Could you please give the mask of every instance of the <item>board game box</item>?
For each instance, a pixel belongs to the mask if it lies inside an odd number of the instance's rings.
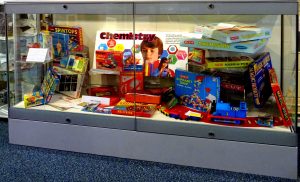
[[[53,54],[53,58],[56,59],[61,59],[69,56],[69,49],[68,45],[69,39],[69,35],[67,34],[58,33],[54,32],[53,34],[52,32],[52,38]]]
[[[83,39],[82,28],[77,26],[67,26],[55,25],[51,25],[47,27],[50,32],[52,32],[66,34],[68,34],[69,35],[68,48],[70,51],[82,51],[83,49]]]
[[[200,25],[195,27],[195,32],[199,32],[200,33],[204,36],[210,38],[226,43],[232,43],[245,41],[261,39],[270,38],[272,32],[270,28],[262,27],[258,27],[254,25],[235,23],[215,23],[211,24],[205,25]]]
[[[279,85],[276,73],[273,67],[269,71],[271,86],[274,97],[275,97],[277,106],[281,117],[283,121],[283,124],[288,127],[288,126],[292,126],[292,121],[290,117],[289,112],[287,108],[286,103],[284,99],[283,94]]]
[[[59,83],[60,80],[58,76],[53,70],[52,68],[49,68],[47,71],[41,86],[41,92],[44,98],[44,102],[45,104],[49,103],[51,99],[53,94],[54,94],[56,88]]]
[[[153,82],[157,87],[157,81],[167,78],[172,78],[170,82],[173,82],[175,74],[175,69],[178,68],[185,69],[188,57],[188,48],[179,46],[179,42],[183,36],[182,32],[139,32],[135,34],[131,32],[120,32],[98,31],[96,36],[95,51],[94,55],[93,68],[96,69],[97,65],[97,51],[102,50],[120,51],[123,52],[123,63],[122,61],[123,71],[132,71],[143,72],[145,78],[144,83],[145,87],[153,88]],[[171,85],[169,84],[161,84],[162,85]]]
[[[131,116],[146,117],[152,117],[152,116],[156,110],[156,104],[148,104],[142,103],[128,102],[124,100],[120,100],[112,110],[111,112],[114,114]]]
[[[65,95],[69,96],[73,98],[79,98],[81,94],[81,92],[84,82],[85,74],[82,74],[69,70],[68,69],[55,66],[54,65],[54,70],[60,79],[60,81],[59,86],[58,86],[56,91],[57,91]]]
[[[265,47],[268,41],[268,39],[261,39],[249,41],[233,43],[226,43],[212,39],[208,38],[200,38],[202,39],[193,38],[185,37],[187,38],[183,38],[180,42],[180,46],[185,47],[190,47],[203,49],[214,50],[219,50],[237,52],[245,53],[249,53],[253,54],[259,51]]]
[[[208,68],[244,68],[248,67],[248,65],[254,61],[251,57],[245,56],[239,56],[237,57],[214,57],[206,58],[207,69]]]
[[[269,76],[269,70],[272,69],[272,64],[271,60],[270,53],[266,52],[268,53],[264,53],[256,58],[254,62],[252,62],[249,66],[249,74],[251,85],[253,96],[254,103],[255,107],[260,108],[262,108],[269,97],[272,93],[272,91]]]
[[[121,51],[100,50],[99,50],[96,50],[96,68],[99,69],[110,70],[121,71],[123,67],[122,65],[123,59],[123,52]]]
[[[122,96],[127,93],[131,92],[140,91],[144,89],[143,76],[142,72],[137,72],[129,71],[131,72],[125,71],[124,71],[120,73],[120,81],[119,94]]]
[[[220,98],[220,78],[207,75],[194,73],[190,72],[184,70],[176,69],[175,76],[175,95],[180,98],[182,104],[188,107],[201,111],[207,111],[210,107],[210,105],[213,101],[218,102]]]

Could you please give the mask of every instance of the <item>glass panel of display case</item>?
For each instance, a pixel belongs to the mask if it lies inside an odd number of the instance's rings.
[[[113,8],[118,6],[102,6],[98,3],[97,13],[81,14],[64,13],[58,14],[12,14],[16,28],[14,29],[15,53],[10,61],[14,66],[14,77],[10,79],[10,88],[14,93],[15,100],[11,104],[12,117],[17,118],[83,125],[133,130],[135,122],[134,102],[133,97],[127,103],[124,99],[125,93],[134,93],[135,80],[134,42],[132,5],[123,6],[123,11],[117,11]],[[101,14],[101,9],[106,8],[105,12]],[[55,6],[62,7],[62,5],[51,5]],[[69,4],[69,8],[74,7]]]
[[[8,94],[7,83],[7,79],[9,72],[7,72],[7,61],[6,53],[7,55],[6,48],[6,28],[4,8],[3,2],[1,3],[0,4],[0,24],[1,22],[0,29],[0,117],[3,118],[7,118],[8,114]],[[7,39],[8,39],[7,44],[9,49],[8,54],[12,55],[13,51],[12,46],[12,21],[11,16],[7,16],[7,20],[8,24],[7,29],[8,34]],[[10,94],[10,98],[14,98],[12,94]]]
[[[296,72],[296,16],[291,1],[284,3],[263,3],[258,6],[254,1],[243,7],[237,2],[225,3],[219,2],[212,4],[196,2],[185,3],[181,2],[170,3],[163,2],[149,3],[145,2],[125,3],[101,3],[89,4],[88,9],[82,9],[82,4],[78,3],[57,4],[51,3],[34,3],[34,7],[27,5],[7,4],[8,15],[12,15],[14,25],[13,38],[14,54],[9,56],[9,65],[13,65],[13,76],[8,83],[14,99],[11,103],[11,118],[47,121],[133,130],[189,136],[295,146],[295,136],[297,104]]]
[[[286,136],[294,136],[296,121],[296,54],[296,16],[288,15],[274,15],[270,14],[258,15],[234,15],[229,14],[225,15],[176,14],[157,11],[157,15],[136,10],[140,13],[135,16],[135,31],[139,34],[155,34],[153,41],[142,40],[140,44],[141,55],[136,55],[143,59],[144,65],[144,91],[136,94],[136,102],[147,103],[156,102],[157,110],[152,117],[148,118],[137,117],[137,130],[143,131],[201,137],[206,137],[244,141],[254,141],[262,143],[293,145],[295,141],[289,142]]]

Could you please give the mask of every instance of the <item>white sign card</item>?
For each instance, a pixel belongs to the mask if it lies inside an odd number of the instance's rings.
[[[28,54],[27,55],[26,62],[32,62],[41,63],[45,63],[45,62],[50,60],[50,57],[48,52],[48,48],[29,48]]]

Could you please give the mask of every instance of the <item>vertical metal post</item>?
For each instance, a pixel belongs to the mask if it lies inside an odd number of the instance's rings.
[[[21,62],[20,64],[21,56],[19,47],[20,45],[20,38],[18,34],[17,25],[17,19],[18,19],[16,14],[12,14],[13,28],[13,45],[14,57],[12,61],[13,61],[14,67],[13,72],[14,70],[14,86],[15,102],[20,102],[22,99],[22,94],[23,96],[22,89],[22,82],[21,77],[22,79],[21,71],[22,73],[21,66]]]

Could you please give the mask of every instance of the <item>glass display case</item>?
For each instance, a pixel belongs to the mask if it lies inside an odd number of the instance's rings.
[[[10,100],[9,115],[9,135],[10,143],[97,154],[235,171],[291,178],[297,178],[297,154],[298,56],[297,52],[298,12],[298,2],[293,0],[241,1],[175,1],[136,1],[115,2],[105,1],[66,1],[62,2],[50,1],[37,2],[33,1],[7,1],[5,8],[6,15],[12,17],[13,27],[13,54],[8,53],[8,66],[12,66],[12,73],[9,77],[9,90],[13,96]]]

